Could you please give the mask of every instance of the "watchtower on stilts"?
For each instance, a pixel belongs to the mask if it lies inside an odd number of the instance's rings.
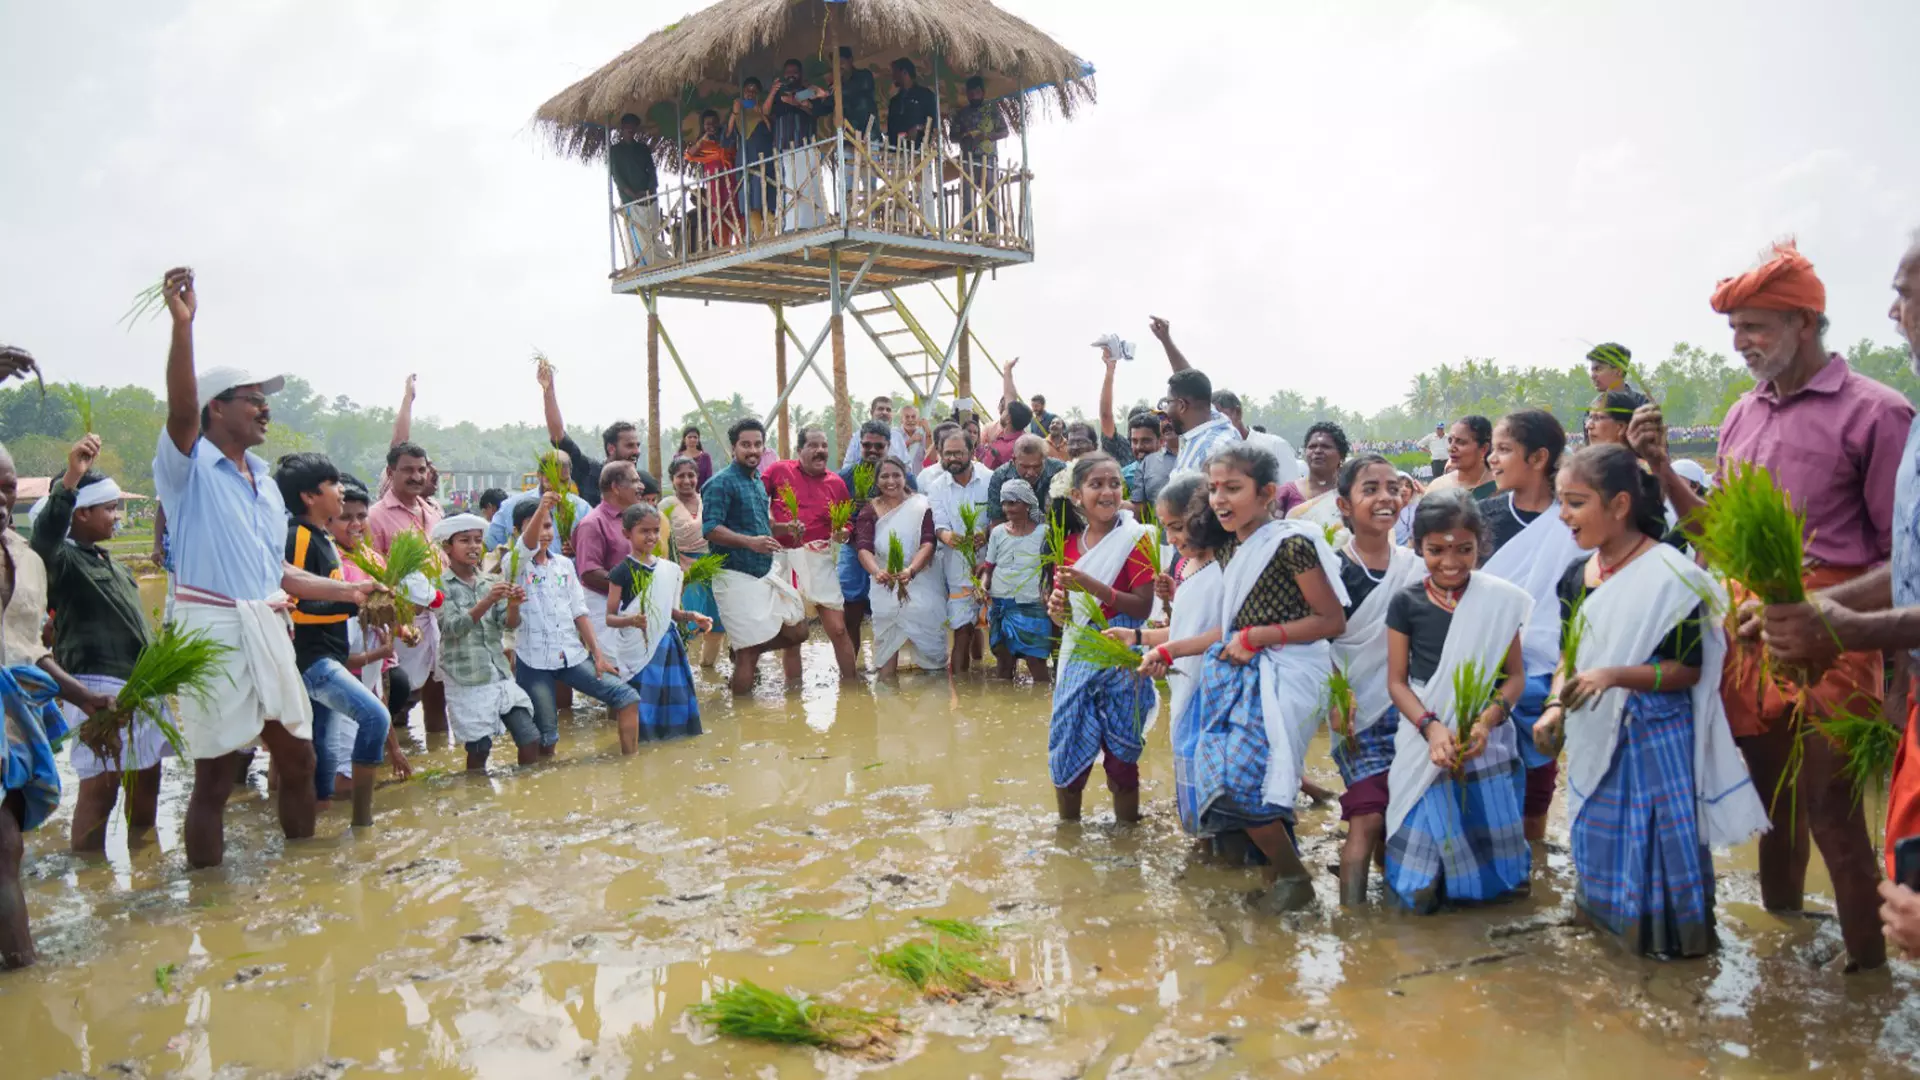
[[[541,106],[534,120],[564,155],[609,163],[609,277],[614,293],[639,295],[647,311],[648,461],[661,476],[660,355],[662,346],[695,399],[708,429],[721,430],[662,320],[662,299],[675,298],[763,305],[772,313],[774,405],[765,419],[783,457],[792,456],[789,400],[810,372],[833,396],[839,451],[855,431],[847,379],[845,316],[851,315],[918,402],[971,399],[973,352],[1000,370],[970,326],[981,286],[1001,268],[1031,262],[1035,254],[1027,128],[1035,112],[1056,110],[1064,116],[1093,98],[1092,67],[1035,28],[982,0],[723,0],[659,31]],[[801,59],[806,83],[832,96],[832,113],[809,90],[795,90],[796,102],[812,102],[817,118],[766,118],[758,108],[734,109],[749,76],[771,89],[786,59]],[[893,60],[909,58],[934,99],[933,115],[908,132],[887,136]],[[990,127],[996,116],[1008,134],[992,154],[964,154],[947,139],[970,76],[984,79],[988,108],[966,115]],[[653,193],[623,200],[611,164],[629,138],[644,144],[661,179]],[[873,114],[858,125],[847,119],[852,76],[837,59],[844,44],[856,69],[874,76]],[[948,311],[935,325],[910,310],[906,290],[927,284]],[[809,339],[793,326],[790,310],[827,302],[827,321]],[[824,345],[830,350],[831,379],[817,362]],[[641,123],[622,135],[620,119],[630,113]]]

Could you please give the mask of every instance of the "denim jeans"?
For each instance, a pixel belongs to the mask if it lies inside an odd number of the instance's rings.
[[[515,662],[515,678],[534,704],[534,721],[540,732],[542,746],[556,746],[558,739],[557,712],[554,689],[555,683],[562,683],[605,704],[611,710],[638,704],[640,695],[631,687],[615,678],[597,675],[591,661],[585,661],[570,668],[555,670],[533,669],[517,658]]]
[[[384,749],[390,725],[390,715],[387,707],[337,660],[323,658],[309,666],[302,676],[313,707],[313,743],[316,753],[315,785],[317,798],[331,799],[338,764],[327,739],[336,712],[351,716],[358,726],[351,757],[355,765],[379,765],[384,759]]]

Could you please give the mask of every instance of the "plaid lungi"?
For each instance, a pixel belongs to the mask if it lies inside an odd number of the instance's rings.
[[[995,652],[1005,647],[1014,657],[1032,657],[1045,659],[1051,654],[1053,627],[1044,607],[1037,603],[1020,603],[1010,598],[992,598],[989,614],[989,645]]]
[[[1143,729],[1149,708],[1158,707],[1152,683],[1126,670],[1102,669],[1069,658],[1056,675],[1048,748],[1050,772],[1054,787],[1066,787],[1093,765],[1102,749],[1127,763],[1137,763],[1143,750]],[[1111,617],[1110,624],[1115,627],[1137,627],[1143,621],[1121,614]]]
[[[650,740],[702,734],[702,728],[696,690],[682,639],[678,633],[667,633],[648,663],[629,680],[629,685],[640,695],[639,716],[641,738]]]
[[[1336,740],[1331,755],[1345,784],[1350,786],[1366,778],[1389,771],[1395,754],[1395,736],[1402,719],[1397,709],[1389,707],[1385,714],[1373,724],[1350,738]]]
[[[4,707],[4,745],[0,747],[0,798],[17,791],[23,798],[21,832],[37,828],[57,807],[62,787],[54,748],[70,733],[56,699],[59,689],[52,678],[33,665],[21,664],[0,668],[0,706]]]
[[[1239,666],[1223,658],[1224,644],[1215,643],[1206,653],[1198,683],[1187,708],[1198,732],[1193,776],[1202,835],[1292,820],[1295,808],[1265,803],[1264,791],[1271,750],[1265,725],[1258,662]]]
[[[1515,725],[1507,723],[1495,730],[1484,753],[1468,762],[1462,779],[1444,772],[1428,789],[1387,843],[1385,880],[1389,896],[1416,914],[1432,914],[1444,903],[1481,903],[1513,898],[1527,887],[1531,866],[1531,847],[1525,836],[1522,811],[1525,768],[1515,746]]]
[[[1672,956],[1705,956],[1713,947],[1713,875],[1710,851],[1701,843],[1696,815],[1693,716],[1689,692],[1634,692],[1628,697],[1612,764],[1571,825],[1572,855],[1579,879],[1576,901],[1600,925],[1620,937],[1636,952]]]

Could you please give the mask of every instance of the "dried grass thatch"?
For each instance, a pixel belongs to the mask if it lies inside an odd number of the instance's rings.
[[[888,67],[895,57],[911,57],[923,82],[939,94],[943,111],[958,106],[963,79],[976,73],[985,79],[988,99],[1003,99],[1010,123],[1025,119],[1016,101],[1028,92],[1065,116],[1095,97],[1090,66],[1037,28],[983,0],[858,0],[842,4],[810,0],[723,0],[666,26],[540,106],[533,123],[561,154],[590,162],[605,153],[609,131],[625,112],[639,115],[659,157],[665,158],[677,143],[675,124],[689,137],[697,133],[699,111],[712,107],[725,116],[743,78],[755,74],[765,82],[787,58],[801,58],[810,79],[831,82],[828,18],[835,19],[839,44],[852,47],[855,62],[876,72],[882,116],[890,89]],[[937,54],[940,79],[932,81]]]

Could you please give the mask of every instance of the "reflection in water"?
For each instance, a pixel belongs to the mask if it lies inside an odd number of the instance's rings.
[[[448,773],[381,789],[379,826],[356,837],[337,809],[312,842],[285,847],[258,777],[229,807],[229,865],[189,876],[177,845],[187,772],[170,765],[158,836],[129,850],[118,821],[104,862],[66,854],[64,814],[29,839],[28,893],[44,957],[40,968],[0,978],[0,1036],[10,1077],[101,1071],[125,1059],[186,1076],[297,1069],[330,1059],[426,1077],[817,1075],[811,1053],[710,1039],[688,1030],[683,1011],[735,978],[872,1007],[903,1008],[918,1032],[900,1076],[1107,1075],[1124,1062],[1139,1075],[1443,1074],[1636,1076],[1893,1073],[1920,1044],[1920,1014],[1907,970],[1844,979],[1811,966],[1832,926],[1820,918],[1779,919],[1758,910],[1749,854],[1722,858],[1720,956],[1670,964],[1623,957],[1569,920],[1570,868],[1554,857],[1525,902],[1419,920],[1379,910],[1340,912],[1328,877],[1319,911],[1276,920],[1249,909],[1252,874],[1195,858],[1173,819],[1163,723],[1144,765],[1149,820],[1125,829],[1100,814],[1075,827],[1056,823],[1045,766],[1045,695],[962,678],[954,708],[944,677],[904,677],[899,686],[768,688],[739,705],[705,687],[706,737],[649,747],[627,761],[597,712],[567,723],[558,763],[469,780],[444,737],[408,732],[416,769]],[[914,934],[916,916],[971,918],[998,929],[997,949],[1029,992],[992,1008],[918,1005],[869,969],[868,953]],[[1310,866],[1333,862],[1341,825],[1332,807],[1302,810],[1300,830]],[[809,673],[829,672],[831,653],[809,645]],[[1322,783],[1337,783],[1321,748],[1311,760]],[[164,994],[153,973],[175,964]]]

